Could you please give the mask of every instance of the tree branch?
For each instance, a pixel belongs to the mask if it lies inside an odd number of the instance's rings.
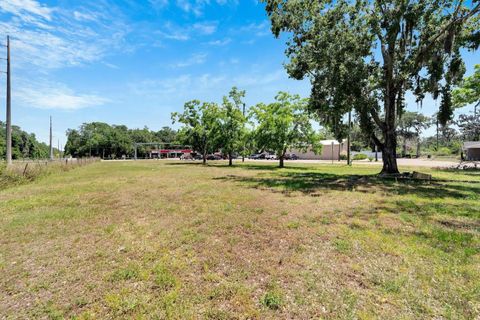
[[[385,125],[381,120],[377,112],[374,108],[371,108],[370,113],[374,121],[380,129],[384,130],[385,126]]]
[[[423,54],[429,50],[435,43],[440,37],[444,36],[446,31],[453,25],[455,24],[464,22],[477,13],[480,12],[480,3],[469,12],[469,13],[464,16],[457,18],[455,17],[442,28],[441,29],[438,33],[432,36],[428,41],[420,50],[417,54],[414,60],[418,63]],[[460,3],[453,14],[455,15],[457,14],[460,7]]]

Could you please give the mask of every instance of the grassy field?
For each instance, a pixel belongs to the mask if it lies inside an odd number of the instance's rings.
[[[419,169],[433,174],[435,181],[427,183],[378,180],[374,175],[380,168],[371,166],[293,165],[284,169],[276,169],[273,165],[252,164],[229,168],[220,163],[207,166],[179,162],[134,162],[98,163],[42,178],[32,183],[0,190],[0,318],[153,319],[473,319],[480,317],[480,172],[448,172]]]

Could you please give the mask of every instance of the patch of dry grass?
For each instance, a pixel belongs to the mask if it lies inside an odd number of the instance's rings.
[[[134,162],[100,163],[0,191],[0,268],[0,318],[55,318],[236,319],[309,319],[433,318],[472,319],[479,316],[480,274],[479,205],[480,177],[474,173],[431,172],[437,180],[429,184],[378,180],[373,174],[379,169],[362,166],[296,165],[282,170],[269,165],[249,164],[231,168],[218,163],[207,167],[186,163],[138,161]]]

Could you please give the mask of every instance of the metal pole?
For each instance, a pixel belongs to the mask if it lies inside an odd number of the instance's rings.
[[[52,161],[54,157],[53,154],[53,144],[52,127],[52,118],[50,115],[50,131],[49,138],[50,154],[50,161]]]
[[[6,157],[7,165],[12,165],[12,139],[11,116],[11,81],[10,58],[10,39],[7,35],[7,81],[6,104]]]
[[[348,118],[348,128],[347,145],[347,164],[350,165],[351,165],[351,158],[350,147],[350,143],[351,125],[351,111],[349,111]]]
[[[331,147],[331,151],[332,165],[334,162],[334,143],[332,140]]]

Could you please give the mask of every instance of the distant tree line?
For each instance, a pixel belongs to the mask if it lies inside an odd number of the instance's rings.
[[[130,129],[123,125],[110,125],[106,123],[98,122],[85,123],[77,129],[71,129],[67,130],[67,142],[65,146],[65,153],[74,157],[82,157],[89,156],[113,159],[133,156],[134,150],[134,143],[139,143],[158,142],[180,144],[177,131],[169,127],[164,127],[158,131],[153,131],[145,127],[142,129]],[[137,151],[138,157],[146,157],[151,148],[147,146],[140,146]]]
[[[49,146],[46,144],[37,140],[35,134],[23,131],[20,127],[13,125],[12,128],[12,159],[36,159],[47,158],[49,155]],[[0,122],[0,158],[4,159],[6,155],[6,123],[1,121]]]

